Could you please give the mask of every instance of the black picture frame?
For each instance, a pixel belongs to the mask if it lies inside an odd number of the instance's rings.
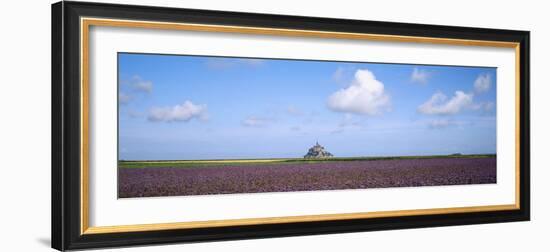
[[[522,31],[384,22],[246,13],[112,4],[72,2],[65,1],[52,4],[52,162],[51,191],[52,247],[59,250],[67,250],[165,243],[244,239],[352,232],[443,226],[520,221],[528,221],[530,217],[530,145],[529,42],[530,36],[528,31]],[[520,124],[519,139],[519,199],[519,209],[494,211],[420,215],[341,220],[319,221],[203,228],[109,233],[101,234],[81,234],[81,172],[79,168],[81,161],[81,152],[80,67],[80,17],[94,17],[152,21],[193,23],[290,29],[408,36],[513,42],[519,43],[520,58],[519,73],[519,120]]]

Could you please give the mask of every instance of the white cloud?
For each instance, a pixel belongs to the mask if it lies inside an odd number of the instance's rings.
[[[426,71],[415,67],[412,72],[410,78],[411,82],[423,84],[425,84],[427,83],[430,76],[430,74]]]
[[[384,84],[376,79],[373,73],[366,69],[360,69],[355,72],[354,79],[351,84],[351,85],[332,94],[328,99],[328,108],[334,111],[340,112],[351,113],[366,115],[373,115],[380,114],[385,110],[389,110],[390,106],[390,96],[385,93]]]
[[[121,83],[126,85],[130,87],[132,91],[140,92],[151,93],[153,89],[153,82],[151,81],[145,80],[140,77],[141,76],[136,75],[131,78],[123,81]]]
[[[335,82],[340,83],[344,82],[345,78],[349,71],[350,70],[345,68],[341,66],[339,67],[338,67],[334,73],[333,72],[332,78]]]
[[[473,94],[467,94],[462,91],[456,91],[454,96],[449,100],[447,96],[440,92],[435,93],[430,99],[418,107],[418,111],[423,114],[444,115],[456,114],[462,110],[471,106],[473,101]]]
[[[125,104],[129,103],[132,98],[131,96],[123,92],[120,92],[119,95],[119,103],[121,104]]]
[[[474,89],[476,93],[482,93],[487,91],[491,88],[491,84],[492,80],[491,75],[487,73],[488,74],[480,74],[476,79],[474,83]]]
[[[260,118],[252,116],[251,116],[249,117],[248,117],[242,121],[242,125],[248,127],[263,127],[267,125],[269,121],[268,119]]]
[[[332,80],[337,83],[339,84],[343,84],[344,85],[349,83],[351,76],[352,78],[355,71],[356,71],[356,67],[348,65],[343,65],[345,66],[340,66],[336,69],[332,75]]]
[[[495,105],[493,102],[487,101],[488,102],[483,102],[472,104],[470,107],[471,109],[476,110],[488,111],[492,111],[494,109]]]
[[[494,109],[495,108],[495,104],[492,102],[485,102],[483,103],[482,104],[482,108],[486,111],[490,111]]]
[[[143,81],[139,82],[136,82],[134,85],[134,89],[136,90],[145,92],[150,93],[152,92],[153,86],[151,81]]]
[[[337,82],[342,80],[344,74],[344,70],[345,71],[343,67],[338,67],[336,71],[334,72],[332,76],[333,80],[337,81]]]
[[[189,101],[185,101],[184,103],[180,104],[170,107],[153,107],[150,111],[148,117],[148,121],[163,122],[186,122],[194,118],[203,120],[207,120],[207,109],[206,105],[196,105]]]

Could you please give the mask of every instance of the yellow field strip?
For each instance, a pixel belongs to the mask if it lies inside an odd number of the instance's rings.
[[[266,159],[252,160],[248,159],[246,160],[190,160],[168,161],[126,161],[124,162],[133,163],[149,163],[153,164],[166,163],[192,163],[190,164],[197,163],[203,163],[207,164],[212,163],[261,163],[280,162],[286,160],[284,159]]]

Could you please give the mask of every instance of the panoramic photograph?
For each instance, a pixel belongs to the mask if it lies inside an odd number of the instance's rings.
[[[431,186],[493,184],[497,182],[496,139],[496,67],[451,66],[333,61],[128,53],[118,53],[118,198],[278,192],[285,192]]]

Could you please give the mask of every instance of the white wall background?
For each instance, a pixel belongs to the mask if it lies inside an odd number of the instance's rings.
[[[117,2],[235,11],[389,21],[530,30],[532,37],[531,49],[532,147],[532,221],[528,222],[402,230],[375,232],[222,242],[138,247],[112,250],[121,251],[295,251],[364,251],[368,249],[372,251],[519,251],[547,251],[550,246],[547,241],[550,224],[550,202],[547,195],[550,191],[550,167],[546,161],[547,151],[550,147],[550,119],[548,112],[550,105],[550,76],[546,74],[548,65],[546,60],[550,55],[550,28],[545,1],[474,1],[470,0],[454,1],[421,0],[413,1],[366,1],[362,0],[314,1],[280,0],[276,1],[150,0],[117,0]],[[50,7],[51,0],[5,1],[0,10],[0,116],[1,120],[0,127],[0,251],[48,251],[50,236]]]

